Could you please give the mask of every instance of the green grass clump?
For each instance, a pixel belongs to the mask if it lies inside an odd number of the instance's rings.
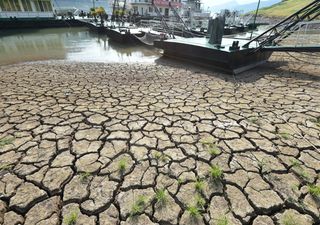
[[[299,176],[303,179],[308,180],[310,179],[310,175],[306,172],[302,166],[301,162],[300,162],[297,160],[291,160],[291,165],[293,169],[294,167],[294,170],[297,174]]]
[[[120,173],[124,173],[127,167],[127,161],[125,159],[121,159],[118,164],[118,169]]]
[[[199,208],[196,206],[188,206],[186,210],[192,218],[199,218],[201,215]]]
[[[215,181],[220,180],[221,180],[222,176],[223,176],[223,172],[221,168],[217,165],[213,165],[210,169],[209,173],[211,178]]]
[[[3,171],[10,170],[13,166],[14,165],[6,164],[0,164],[0,172]]]
[[[0,139],[0,148],[4,147],[6,145],[12,144],[14,140],[14,138],[2,138],[4,139]]]
[[[182,184],[185,180],[182,178],[178,178],[177,181],[178,184]]]
[[[196,205],[200,208],[204,208],[204,207],[206,203],[205,199],[200,195],[198,193],[195,198]]]
[[[249,122],[250,122],[257,125],[260,125],[259,119],[255,117],[251,118],[250,117]]]
[[[164,163],[168,161],[169,159],[169,158],[166,154],[158,152],[156,152],[155,154],[154,152],[154,157],[156,160],[164,162]]]
[[[155,197],[156,201],[162,205],[165,205],[166,204],[168,200],[167,193],[165,189],[158,189],[157,191],[156,189],[156,193]]]
[[[291,136],[290,134],[285,132],[280,132],[282,133],[277,133],[281,136],[280,137],[286,140],[288,140],[292,137]]]
[[[89,178],[91,175],[91,173],[89,172],[82,172],[78,175],[80,175],[80,180],[83,184],[84,183],[88,182]]]
[[[195,182],[195,190],[199,192],[202,192],[204,189],[205,185],[204,181],[203,181],[199,179]]]
[[[216,224],[219,225],[228,225],[229,223],[229,222],[226,216],[221,216],[223,217],[218,218]]]
[[[78,218],[78,213],[79,215],[78,211],[74,210],[76,211],[73,211],[69,214],[66,216],[65,216],[63,220],[64,224],[69,225],[75,225]]]
[[[130,217],[133,217],[139,214],[141,214],[146,206],[147,200],[146,202],[146,197],[141,195],[142,196],[138,196],[137,200],[134,203],[131,208]]]
[[[220,154],[221,152],[221,151],[217,145],[215,144],[211,144],[208,146],[208,150],[210,154],[210,155],[215,156]]]
[[[206,150],[207,149],[210,154],[210,155],[215,156],[220,154],[221,152],[221,151],[214,141],[213,140],[211,141],[208,139],[204,139],[200,140],[200,142],[203,146]]]
[[[308,190],[309,193],[314,197],[320,198],[320,186],[316,185],[309,185]]]
[[[293,167],[297,167],[301,166],[301,162],[295,159],[291,160],[290,160],[292,168]]]
[[[303,225],[299,223],[299,218],[297,218],[293,213],[289,212],[285,214],[281,217],[280,222],[281,225]]]

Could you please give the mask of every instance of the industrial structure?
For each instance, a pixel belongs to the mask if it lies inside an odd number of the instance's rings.
[[[21,18],[25,19],[44,18],[53,18],[54,14],[53,5],[51,0],[1,0],[0,3],[0,19],[12,19]]]
[[[173,0],[169,2],[168,0],[131,0],[130,3],[131,4],[133,13],[136,14],[143,16],[156,16],[158,15],[156,11],[153,6],[157,6],[161,14],[166,17],[173,16],[174,16],[174,14],[170,9],[169,3],[179,11],[182,9],[182,5],[181,0]]]

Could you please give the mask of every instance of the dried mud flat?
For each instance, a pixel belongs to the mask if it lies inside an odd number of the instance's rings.
[[[55,62],[12,65],[0,67],[0,224],[52,225],[59,224],[107,225],[120,224],[219,224],[302,224],[319,224],[320,120],[320,87],[319,60],[308,66],[302,61],[292,60],[287,64],[280,60],[285,55],[277,55],[269,65],[255,69],[236,78],[218,73],[175,64],[128,65],[120,64],[84,64]],[[304,55],[304,59],[310,62],[309,57]]]

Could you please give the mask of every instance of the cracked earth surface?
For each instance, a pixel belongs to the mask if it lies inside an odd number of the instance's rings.
[[[290,68],[276,69],[265,68],[253,70],[238,78],[236,83],[232,77],[191,67],[179,68],[168,65],[125,65],[61,63],[34,63],[1,67],[0,74],[0,223],[8,225],[21,224],[53,225],[58,224],[112,225],[143,224],[256,224],[319,224],[319,198],[309,193],[309,185],[320,186],[320,79],[316,75],[304,74],[298,71],[290,72]]]

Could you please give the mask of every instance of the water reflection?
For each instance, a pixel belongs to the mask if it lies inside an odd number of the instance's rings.
[[[26,30],[21,30],[17,33],[12,31],[5,32],[0,34],[0,64],[6,64],[29,61],[42,60],[52,60],[61,59],[73,61],[94,62],[116,62],[120,63],[149,62],[153,62],[160,57],[160,53],[153,48],[137,45],[123,45],[109,41],[107,37],[103,35],[101,36],[90,32],[84,28],[60,28],[56,29]]]

